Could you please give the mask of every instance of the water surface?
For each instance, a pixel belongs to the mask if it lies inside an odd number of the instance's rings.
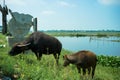
[[[94,52],[98,55],[103,55],[116,56],[120,56],[120,42],[112,42],[115,40],[120,40],[120,37],[105,37],[107,38],[103,37],[105,38],[90,37],[57,37],[61,42],[63,46],[63,48],[71,51],[76,52],[80,50],[89,50]]]

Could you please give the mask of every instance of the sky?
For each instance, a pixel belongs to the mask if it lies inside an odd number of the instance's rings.
[[[21,13],[28,14],[32,15],[35,19],[36,16],[38,20],[38,30],[120,30],[120,0],[6,0],[5,3],[8,7],[8,8],[12,10],[12,12],[17,12]],[[8,17],[8,22],[11,18],[11,16],[10,14],[6,17]],[[0,0],[0,3],[3,7],[3,0]],[[0,19],[1,19],[2,19],[1,12],[0,15]],[[2,22],[1,20],[0,20],[0,26]]]

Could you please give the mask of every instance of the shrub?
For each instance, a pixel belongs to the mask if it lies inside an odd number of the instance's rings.
[[[100,55],[102,56],[98,56],[98,64],[100,64],[104,66],[117,67],[118,68],[119,67],[120,69],[120,57],[118,56],[108,56]]]

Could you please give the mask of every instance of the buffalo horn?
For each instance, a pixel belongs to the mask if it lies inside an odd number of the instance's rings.
[[[28,43],[26,44],[22,44],[16,45],[19,47],[24,47],[30,45],[32,43]]]

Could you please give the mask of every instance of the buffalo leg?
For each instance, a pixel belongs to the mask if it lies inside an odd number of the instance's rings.
[[[81,68],[78,64],[77,67],[78,73],[81,73]]]
[[[83,69],[83,75],[87,74],[86,73],[86,69],[84,67]]]
[[[38,53],[38,60],[41,60],[42,54]]]
[[[57,64],[59,62],[59,58],[60,54],[59,52],[58,55],[56,53],[57,57]]]
[[[59,54],[57,57],[57,54],[54,54],[54,58],[56,59],[57,66],[58,64]]]
[[[90,76],[91,68],[92,67],[89,67],[88,69],[88,73]]]
[[[40,53],[35,52],[35,54],[37,58],[37,60],[41,60],[42,55],[40,55]]]
[[[37,58],[38,61],[39,59],[39,57],[36,51],[35,54]]]
[[[96,65],[92,67],[92,78],[93,78],[95,71]]]

